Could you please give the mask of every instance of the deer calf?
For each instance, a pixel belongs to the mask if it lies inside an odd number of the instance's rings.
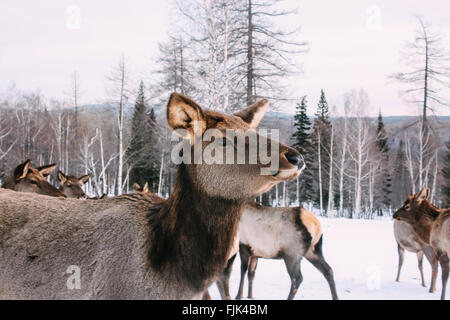
[[[90,174],[84,175],[78,178],[74,176],[70,175],[66,175],[62,172],[58,170],[57,177],[61,185],[59,190],[63,192],[66,197],[71,198],[85,198],[87,197],[85,193],[82,188],[83,185],[88,182],[90,178]]]
[[[442,288],[441,299],[444,300],[449,272],[450,240],[450,208],[440,210],[433,206],[428,199],[429,193],[429,189],[425,188],[415,195],[408,197],[404,204],[393,216],[394,219],[406,222],[411,225],[414,231],[425,244],[429,244],[433,248],[434,254],[432,282],[430,292],[434,288],[437,274],[437,265],[439,260],[442,270]]]
[[[29,159],[17,166],[4,183],[2,187],[6,189],[9,189],[21,192],[36,193],[43,195],[58,197],[64,197],[63,193],[47,181],[47,177],[53,172],[56,167],[56,164],[52,164],[35,168],[31,167],[31,160]]]
[[[245,205],[238,229],[238,234],[240,242],[239,251],[241,262],[241,276],[239,290],[236,299],[241,299],[243,295],[243,289],[245,274],[248,269],[248,297],[253,299],[253,284],[258,258],[275,259],[283,259],[291,280],[291,286],[287,300],[293,299],[303,279],[300,267],[303,256],[315,266],[325,277],[329,285],[333,300],[338,300],[332,269],[325,260],[322,251],[322,232],[320,223],[312,213],[300,207],[266,207],[252,202]],[[217,284],[223,299],[229,299],[228,283],[233,260],[230,260]]]

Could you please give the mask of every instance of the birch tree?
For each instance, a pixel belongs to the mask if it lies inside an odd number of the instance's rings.
[[[128,87],[129,83],[129,73],[128,66],[126,63],[124,55],[122,55],[117,66],[112,69],[111,74],[106,78],[111,82],[110,93],[115,99],[112,103],[117,107],[117,152],[118,156],[117,167],[116,192],[118,195],[122,194],[123,182],[124,158],[124,153],[126,149],[124,146],[124,108],[128,101],[129,89]]]

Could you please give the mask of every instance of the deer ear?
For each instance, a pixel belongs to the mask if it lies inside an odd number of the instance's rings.
[[[416,202],[420,202],[426,199],[428,199],[429,193],[430,193],[429,188],[423,188],[416,196]]]
[[[24,178],[25,178],[28,173],[30,167],[31,161],[30,159],[27,159],[25,162],[16,167],[16,168],[14,171],[14,176],[16,180],[20,180]]]
[[[66,177],[59,169],[57,173],[57,178],[60,183],[63,184],[64,184],[65,180],[66,182]]]
[[[137,183],[133,183],[133,190],[136,191],[140,191],[140,185]]]
[[[143,192],[148,192],[148,182],[146,182],[143,187]]]
[[[50,165],[42,166],[37,168],[38,171],[45,177],[46,177],[52,173],[53,172],[57,165],[56,164],[52,164]]]
[[[248,124],[251,128],[255,128],[257,127],[264,116],[268,108],[269,104],[269,100],[265,99],[263,99],[258,101],[249,107],[245,109],[234,114],[234,115],[239,117]]]
[[[88,182],[91,176],[92,175],[89,174],[85,175],[79,178],[80,181],[84,184]]]
[[[176,93],[172,93],[167,106],[167,119],[171,130],[176,130],[176,132],[183,136],[189,135],[191,138],[202,135],[206,128],[206,119],[201,108],[191,99],[183,95]]]

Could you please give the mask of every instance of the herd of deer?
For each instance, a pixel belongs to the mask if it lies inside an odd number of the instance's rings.
[[[46,177],[56,169],[56,164],[35,168],[31,167],[30,159],[19,165],[11,174],[0,189],[0,299],[194,299],[209,298],[208,287],[215,282],[223,299],[230,299],[229,278],[234,259],[239,251],[241,262],[241,279],[237,299],[242,298],[245,275],[248,270],[248,297],[253,298],[252,286],[258,258],[283,259],[291,280],[288,299],[293,299],[302,280],[300,265],[303,256],[324,275],[328,282],[333,300],[338,298],[332,270],[325,260],[322,251],[323,236],[320,223],[313,214],[300,207],[273,208],[259,205],[250,200],[271,189],[277,183],[297,178],[304,167],[303,159],[296,150],[263,136],[258,137],[266,143],[278,144],[279,170],[272,175],[260,175],[260,169],[268,165],[262,163],[226,164],[179,164],[174,190],[168,199],[164,199],[148,191],[148,185],[134,185],[134,193],[108,198],[88,198],[82,188],[90,176],[74,177],[58,171],[57,177],[61,185],[59,189],[49,183]],[[434,291],[438,260],[442,266],[443,300],[449,271],[450,237],[449,209],[438,210],[427,200],[428,190],[423,190],[419,194],[410,197],[394,215],[394,233],[398,243],[399,257],[398,281],[403,260],[403,250],[417,252],[423,285],[422,259],[424,253],[434,267],[430,291]],[[184,129],[189,135],[192,151],[198,135],[211,128],[220,130],[226,140],[228,130],[255,130],[268,107],[268,100],[262,100],[233,116],[202,109],[188,97],[173,92],[167,106],[167,120],[171,130]],[[81,287],[71,291],[66,285],[68,267],[74,265],[80,269]],[[198,121],[202,124],[200,133],[193,130],[192,121]],[[249,148],[247,144],[244,150],[248,156]]]

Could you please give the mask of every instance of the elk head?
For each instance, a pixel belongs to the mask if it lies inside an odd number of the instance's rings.
[[[397,220],[406,222],[412,225],[413,224],[420,219],[425,210],[424,209],[424,204],[425,206],[429,205],[428,200],[429,192],[429,188],[424,188],[418,194],[408,196],[402,207],[400,208],[394,213],[393,218]]]
[[[3,187],[6,188],[21,192],[28,192],[51,196],[62,197],[65,195],[47,181],[47,176],[51,174],[56,167],[56,164],[47,165],[36,168],[31,168],[31,160],[27,160],[15,168],[15,169],[6,181]]]
[[[90,174],[84,175],[78,178],[74,176],[68,175],[67,176],[62,172],[58,170],[57,177],[61,185],[60,191],[61,189],[65,196],[69,198],[86,198],[86,195],[82,188],[83,185],[88,182],[90,178]]]
[[[133,190],[136,192],[142,192],[146,193],[149,192],[148,186],[148,182],[146,182],[142,188],[138,183],[134,183],[133,186]]]
[[[298,151],[269,138],[256,132],[256,128],[267,110],[270,101],[264,99],[245,109],[232,115],[202,109],[199,105],[189,98],[173,92],[169,100],[167,108],[167,120],[171,129],[185,138],[182,149],[173,148],[172,153],[172,161],[181,165],[182,178],[197,191],[208,196],[231,200],[248,199],[270,190],[274,185],[282,181],[295,179],[299,175],[304,164],[301,156]],[[271,160],[278,164],[275,168],[258,156],[267,150]],[[181,155],[190,161],[176,162],[173,158]],[[212,155],[210,159],[206,159],[208,155]]]

